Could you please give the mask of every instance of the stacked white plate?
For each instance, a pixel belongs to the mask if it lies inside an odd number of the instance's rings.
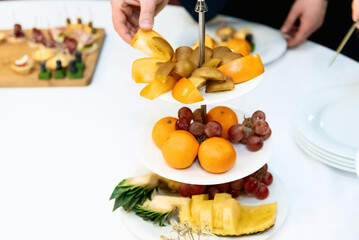
[[[319,90],[305,97],[299,104],[294,115],[295,139],[299,146],[308,154],[314,158],[332,167],[349,172],[356,173],[356,160],[359,147],[359,85],[345,85]]]

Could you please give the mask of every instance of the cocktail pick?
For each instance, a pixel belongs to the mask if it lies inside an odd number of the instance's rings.
[[[333,66],[332,65],[335,61],[338,56],[349,39],[356,28],[356,23],[357,25],[356,21],[350,28],[347,33],[338,47],[336,51],[336,53],[329,66]]]
[[[205,14],[208,10],[207,4],[206,4],[205,0],[197,0],[196,7],[195,5],[195,10],[198,14],[198,21],[199,27],[198,25],[199,35],[199,48],[200,52],[199,63],[199,67],[201,67],[204,62],[205,58]],[[202,114],[202,118],[206,123],[206,105],[201,105]]]

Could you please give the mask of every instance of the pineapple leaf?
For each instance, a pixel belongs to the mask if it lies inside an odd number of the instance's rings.
[[[138,205],[136,205],[133,209],[137,215],[146,221],[151,221],[155,224],[157,224],[160,226],[165,226],[169,221],[174,212],[174,210],[166,212],[158,212],[150,210],[149,208]]]

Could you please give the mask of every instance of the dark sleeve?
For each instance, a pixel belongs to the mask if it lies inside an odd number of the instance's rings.
[[[206,1],[208,8],[208,12],[206,12],[205,16],[205,20],[208,21],[212,19],[218,15],[226,5],[228,0],[206,0]],[[180,0],[181,5],[183,6],[192,17],[195,21],[198,21],[198,13],[194,11],[197,0]]]

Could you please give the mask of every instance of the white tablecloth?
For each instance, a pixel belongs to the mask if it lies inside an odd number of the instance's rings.
[[[146,117],[142,112],[169,104],[161,101],[148,101],[139,97],[139,88],[131,79],[131,62],[143,55],[126,44],[117,36],[112,27],[109,2],[58,2],[6,1],[0,3],[0,29],[11,28],[15,20],[23,24],[24,28],[33,27],[37,15],[37,27],[47,27],[62,24],[65,16],[82,16],[86,22],[89,18],[89,8],[93,13],[94,25],[106,28],[107,38],[91,86],[83,88],[54,88],[0,89],[0,239],[9,240],[62,240],[135,239],[122,224],[118,213],[111,213],[113,202],[107,201],[115,185],[122,179],[130,176],[141,165],[136,161],[134,133],[139,122]],[[329,167],[305,155],[295,143],[293,137],[292,116],[297,102],[306,94],[324,87],[359,82],[359,63],[340,55],[332,68],[328,67],[333,51],[312,42],[307,42],[301,46],[288,52],[279,60],[267,66],[263,83],[252,92],[239,99],[225,104],[249,112],[259,109],[266,111],[273,132],[274,150],[268,166],[284,181],[290,196],[290,211],[286,222],[272,239],[359,239],[359,180],[354,176]],[[154,28],[170,41],[176,34],[193,22],[182,8],[168,7],[156,19]]]

